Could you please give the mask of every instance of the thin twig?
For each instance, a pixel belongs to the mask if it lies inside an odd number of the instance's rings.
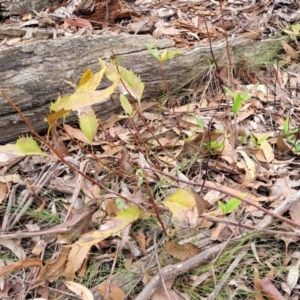
[[[75,167],[64,158],[59,152],[55,150],[51,143],[46,140],[36,132],[30,123],[19,108],[17,107],[4,90],[1,91],[3,95],[11,105],[18,113],[24,121],[33,135],[34,136],[40,141],[46,145],[55,153],[59,160],[69,167],[69,168],[78,173],[91,182],[104,190],[117,196],[125,200],[138,206],[139,208],[144,209],[141,205],[132,199],[112,190],[108,188],[104,185],[88,176]]]
[[[272,211],[268,210],[252,201],[251,200],[250,198],[241,196],[241,193],[235,190],[225,186],[219,185],[213,182],[207,181],[205,181],[204,186],[206,188],[212,190],[218,191],[227,195],[233,198],[236,198],[249,205],[253,206],[271,216],[282,221],[294,226],[298,228],[300,228],[300,224],[284,217],[277,214]],[[181,182],[192,186],[200,186],[200,188],[203,184],[203,180],[201,181],[195,182],[187,180],[180,179],[167,173],[165,173],[159,170],[153,168],[145,167],[145,169],[148,169],[170,178],[177,182]],[[300,195],[298,195],[299,197],[300,199]]]
[[[154,234],[154,240],[153,238],[154,245],[154,249],[157,265],[158,269],[158,273],[159,273],[161,279],[161,283],[163,287],[165,293],[168,300],[171,300],[170,297],[168,290],[166,286],[165,281],[162,275],[160,261],[159,263],[158,250],[156,242],[156,240],[157,234],[155,229]]]

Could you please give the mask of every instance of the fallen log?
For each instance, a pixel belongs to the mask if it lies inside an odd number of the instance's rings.
[[[175,43],[169,39],[156,40],[150,36],[142,35],[106,35],[102,36],[94,36],[66,37],[55,39],[39,40],[0,50],[0,88],[6,92],[29,120],[38,132],[43,132],[48,128],[44,118],[49,112],[49,103],[57,99],[58,95],[73,92],[72,88],[64,80],[77,83],[84,71],[89,68],[95,71],[99,71],[98,57],[108,61],[113,54],[117,54],[119,64],[131,70],[140,75],[146,86],[144,95],[145,99],[161,96],[165,88],[158,61],[147,51],[147,44],[154,43],[158,49],[174,49]],[[180,54],[165,64],[165,72],[171,89],[178,89],[206,73],[213,62],[211,50],[220,68],[227,60],[225,41],[221,40],[213,44],[211,49],[209,45],[202,45],[189,50],[179,49]],[[246,60],[250,64],[258,58],[268,60],[273,57],[281,46],[282,37],[260,41],[255,41],[240,36],[230,42],[230,46],[234,63],[238,63]],[[5,143],[13,140],[22,134],[29,133],[28,129],[20,117],[8,103],[0,93],[0,143]],[[119,102],[115,96],[94,106],[101,120],[107,119],[111,113],[120,107]],[[104,88],[111,84],[107,81],[102,83],[99,88]],[[40,35],[44,38],[49,38],[48,34]]]

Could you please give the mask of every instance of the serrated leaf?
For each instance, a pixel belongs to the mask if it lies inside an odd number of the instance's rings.
[[[56,102],[52,103],[51,103],[50,107],[50,111],[54,111],[55,112],[64,109],[70,111],[70,109],[65,108],[70,106],[69,102],[70,104],[71,97],[70,95],[66,95],[62,97],[59,96]]]
[[[133,112],[132,106],[128,99],[122,94],[120,96],[120,100],[122,108],[123,108],[127,115],[131,116]]]
[[[88,114],[84,113],[80,114],[79,117],[79,121],[80,127],[85,136],[87,137],[91,144],[97,132],[98,125],[98,121],[96,116],[94,110],[90,110]]]
[[[17,140],[16,145],[16,153],[20,154],[31,155],[45,155],[46,153],[40,149],[40,148],[37,143],[33,138],[34,137],[21,137]]]
[[[85,107],[94,105],[94,104],[102,102],[109,98],[114,92],[118,84],[118,82],[117,82],[105,89],[97,91],[76,92],[70,97],[70,101],[67,105],[63,105],[65,109],[69,109],[74,111],[79,110]]]

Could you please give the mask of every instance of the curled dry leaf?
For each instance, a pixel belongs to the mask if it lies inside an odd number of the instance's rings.
[[[0,270],[0,277],[20,269],[27,268],[37,267],[41,269],[43,269],[43,265],[41,260],[39,259],[32,258],[32,259],[23,260],[21,261],[15,262],[5,267]]]

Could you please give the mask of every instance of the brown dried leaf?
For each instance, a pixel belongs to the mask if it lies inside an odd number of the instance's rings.
[[[167,252],[175,258],[181,261],[184,261],[192,257],[193,257],[201,252],[201,250],[197,247],[191,243],[188,243],[181,245],[176,242],[172,241],[165,243],[164,247]]]
[[[204,199],[202,195],[197,193],[196,192],[194,189],[191,189],[191,191],[195,200],[197,210],[198,214],[198,216],[201,216],[204,212],[206,208],[211,204],[205,200]]]
[[[51,134],[53,147],[56,152],[63,157],[70,156],[68,148],[65,146],[62,140],[60,135],[58,134],[57,129],[57,124],[58,123],[54,122],[51,128]]]
[[[284,41],[282,41],[282,45],[287,54],[291,56],[292,58],[297,59],[298,57],[298,53],[288,44]]]
[[[295,202],[290,206],[289,210],[291,218],[293,221],[298,222],[300,223],[300,202],[299,200]]]
[[[82,299],[83,300],[94,300],[94,298],[91,291],[89,289],[82,285],[78,283],[71,281],[66,281],[64,282],[67,287],[77,295],[81,297]]]
[[[285,142],[282,135],[278,135],[277,138],[277,144],[279,151],[283,153],[284,152],[286,152],[290,150],[290,148]]]
[[[261,284],[262,292],[267,296],[269,300],[283,300],[285,299],[280,293],[270,280],[266,278],[265,278],[261,280]]]
[[[254,288],[255,296],[255,300],[264,300],[263,296],[261,294],[261,282],[258,269],[255,266],[254,271]]]
[[[67,259],[69,253],[71,248],[68,246],[62,246],[61,250],[60,251],[57,255],[55,259],[50,259],[46,261],[44,269],[40,272],[38,277],[34,286],[36,287],[44,284],[46,279],[47,280],[52,281],[58,279],[63,274],[65,267]]]
[[[117,285],[111,284],[109,287],[108,300],[121,300],[125,299],[126,295]],[[97,288],[97,289],[104,298],[106,294],[107,285],[105,284],[101,284],[95,288]]]
[[[6,266],[0,270],[0,277],[20,269],[26,268],[30,268],[37,267],[41,269],[41,270],[43,269],[43,265],[41,260],[39,259],[34,258],[25,260],[15,262],[7,266]]]

